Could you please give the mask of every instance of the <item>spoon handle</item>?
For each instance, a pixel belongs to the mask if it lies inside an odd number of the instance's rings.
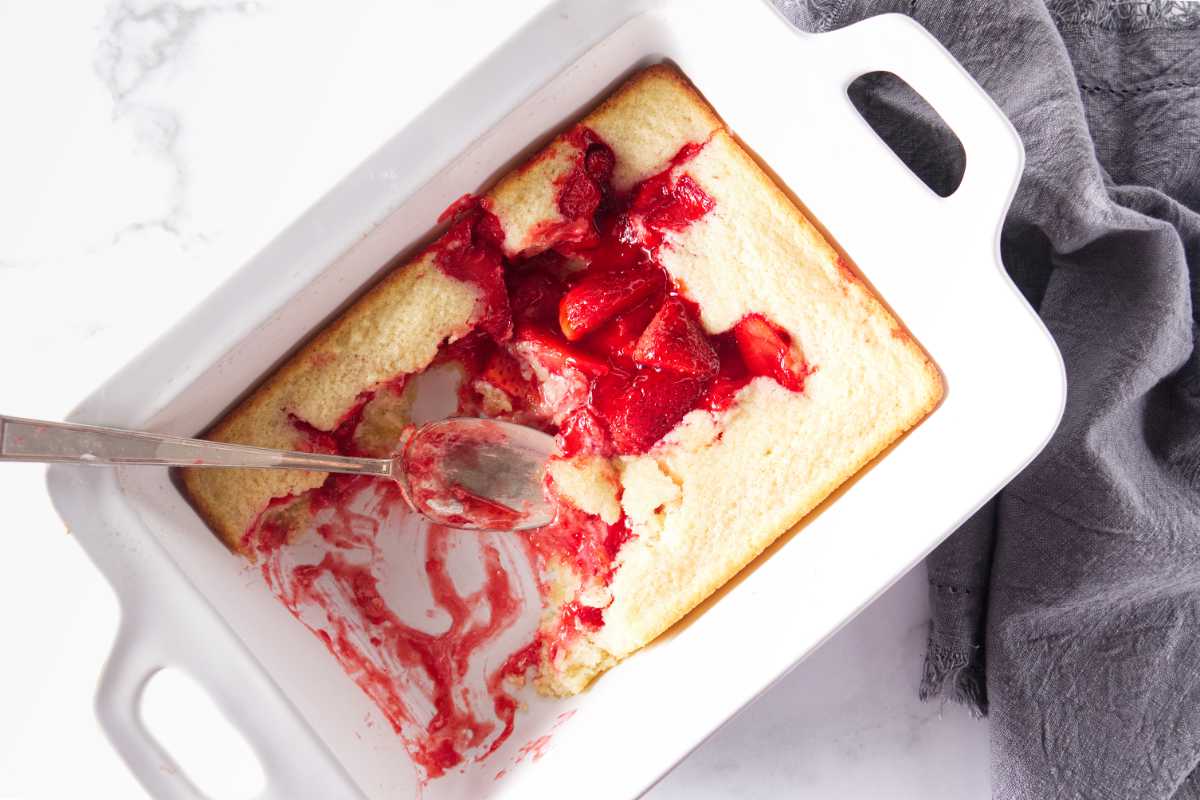
[[[113,428],[23,419],[0,415],[0,462],[52,462],[107,466],[122,465],[141,465],[294,469],[385,476],[392,476],[393,459],[376,459],[270,449]]]

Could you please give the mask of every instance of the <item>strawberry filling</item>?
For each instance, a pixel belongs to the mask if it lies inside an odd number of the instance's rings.
[[[682,302],[674,298],[668,298],[640,334],[632,354],[632,360],[639,365],[689,376],[701,381],[705,381],[715,376],[720,366],[716,351]]]
[[[631,266],[602,267],[590,269],[560,298],[558,322],[562,333],[569,341],[577,341],[603,325],[615,316],[639,304],[643,300],[662,292],[666,278],[662,271],[639,264]]]
[[[803,392],[805,379],[812,371],[792,344],[790,335],[784,330],[759,314],[751,314],[742,319],[733,330],[735,341],[747,369],[754,375],[763,375],[771,378],[787,389],[797,392]]]
[[[697,310],[663,268],[657,256],[673,237],[712,212],[716,203],[684,169],[703,147],[693,143],[681,149],[668,168],[621,194],[611,187],[614,153],[587,128],[578,127],[566,137],[581,151],[576,164],[559,182],[558,209],[572,235],[548,241],[549,248],[530,258],[504,259],[506,299],[487,302],[488,309],[508,309],[512,323],[487,316],[479,327],[489,333],[513,325],[512,338],[492,337],[530,367],[518,381],[510,371],[481,376],[490,386],[510,396],[512,408],[532,411],[558,426],[564,452],[635,455],[648,450],[694,409],[719,411],[729,406],[740,388],[757,376],[768,377],[791,391],[801,391],[810,369],[787,333],[759,314],[748,315],[729,332],[713,336],[703,331]],[[464,224],[473,226],[472,244],[486,248],[498,226],[482,205],[459,204],[452,230],[465,241]],[[465,262],[493,264],[493,259],[468,254]],[[484,296],[493,290],[489,268]]]
[[[456,213],[449,228],[430,248],[437,266],[449,276],[477,285],[481,290],[481,309],[477,316],[477,327],[496,339],[505,339],[511,334],[511,315],[504,277],[504,265],[500,248],[504,235],[497,218],[486,210],[480,201],[463,197],[442,214]]]

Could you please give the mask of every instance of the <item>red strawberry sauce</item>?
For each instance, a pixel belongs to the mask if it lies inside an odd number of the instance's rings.
[[[481,697],[468,696],[468,674],[477,651],[515,623],[524,601],[504,562],[507,557],[494,542],[480,546],[484,577],[480,587],[464,592],[457,587],[446,566],[448,553],[458,538],[480,535],[429,525],[423,542],[410,540],[417,532],[400,529],[399,520],[410,514],[396,484],[364,477],[332,476],[308,497],[316,536],[304,547],[317,552],[315,561],[284,545],[267,524],[251,535],[246,544],[257,551],[266,584],[290,610],[316,634],[397,731],[426,778],[436,777],[463,761],[465,752],[477,750],[480,759],[497,749],[512,731],[517,702],[503,686],[504,676],[522,674],[529,664],[514,657],[493,669]],[[443,625],[432,629],[401,619],[385,599],[385,544],[407,537],[423,559],[433,608]]]
[[[722,411],[751,379],[761,374],[798,393],[811,370],[785,331],[761,315],[749,315],[728,332],[711,336],[700,326],[698,310],[663,269],[658,257],[676,235],[711,214],[716,204],[686,169],[703,144],[684,146],[666,169],[620,194],[613,189],[614,152],[589,129],[577,126],[565,138],[578,152],[576,163],[557,183],[560,219],[543,227],[541,252],[506,258],[501,227],[484,199],[463,197],[444,213],[450,227],[427,251],[446,274],[482,288],[473,333],[443,348],[438,360],[459,362],[468,375],[460,390],[460,414],[483,414],[482,384],[512,407],[503,416],[557,433],[564,454],[634,454],[648,451],[692,410]],[[398,731],[426,780],[494,752],[511,733],[517,704],[505,678],[524,675],[577,636],[604,626],[603,609],[570,599],[522,646],[484,672],[483,685],[471,689],[472,659],[516,623],[525,601],[511,573],[513,552],[523,553],[541,586],[542,572],[557,561],[571,565],[587,588],[608,586],[621,547],[632,535],[623,518],[612,526],[563,504],[556,523],[521,537],[479,540],[484,582],[476,589],[459,590],[447,566],[447,553],[458,538],[482,536],[431,526],[423,535],[395,521],[409,513],[396,485],[369,479],[333,476],[307,496],[310,532],[303,559],[275,510],[297,498],[276,498],[247,533],[243,548],[258,554],[268,586],[323,642]],[[384,543],[420,535],[432,614],[445,623],[432,632],[400,617],[384,596]],[[355,432],[377,388],[364,392],[331,432],[292,417],[309,450],[356,454]],[[390,386],[398,391],[407,376],[399,376]]]

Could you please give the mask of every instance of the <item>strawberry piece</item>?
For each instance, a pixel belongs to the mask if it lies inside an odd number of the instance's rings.
[[[510,271],[507,279],[510,306],[514,320],[538,323],[548,327],[554,324],[557,316],[558,305],[564,291],[563,283],[556,275],[546,272],[539,268],[527,265],[519,271]],[[560,262],[563,258],[551,252]],[[537,259],[543,259],[544,254]]]
[[[539,400],[539,393],[536,384],[524,375],[517,360],[504,350],[498,349],[490,356],[479,377],[515,400],[517,407],[528,408],[535,407]]]
[[[590,271],[595,272],[617,269],[650,269],[649,254],[641,244],[639,230],[627,213],[599,217],[595,226],[589,226],[592,236],[591,240],[583,239],[574,240],[564,246],[556,243],[555,247],[566,254],[578,256],[586,261]]]
[[[631,376],[619,373],[613,373],[596,381],[592,393],[592,403],[607,424],[613,444],[620,453],[633,454],[645,452],[676,426],[683,416],[693,409],[704,388],[703,383],[692,377],[669,372],[661,372],[645,370]]]
[[[504,234],[497,218],[483,207],[478,200],[471,198],[467,201],[460,199],[446,211],[458,213],[449,229],[431,247],[436,264],[446,275],[477,285],[481,291],[481,307],[477,312],[476,325],[499,342],[511,336],[512,322],[507,293],[504,281],[504,266],[500,249]]]
[[[598,138],[594,132],[583,126],[577,126],[566,134],[566,141],[582,151],[574,168],[559,180],[557,202],[561,215],[568,220],[584,219],[590,223],[607,195],[611,195],[611,178],[615,165],[615,156],[612,150]]]
[[[607,190],[615,165],[615,155],[609,146],[592,130],[582,125],[577,125],[564,134],[564,138],[570,145],[583,151],[582,164],[586,172],[602,189]]]
[[[585,406],[572,412],[565,418],[560,426],[557,438],[563,457],[569,458],[584,452],[607,457],[613,454],[606,425],[592,410]]]
[[[645,219],[645,227],[658,231],[668,230],[679,231],[702,217],[715,206],[715,203],[691,177],[685,174],[678,179],[666,195],[647,212]]]
[[[661,244],[666,231],[681,231],[702,217],[715,207],[715,202],[690,175],[684,174],[673,180],[670,169],[646,179],[634,189],[634,197],[630,208],[633,213],[642,215],[644,228],[643,243],[653,248]]]
[[[539,360],[542,366],[552,373],[562,373],[568,368],[573,368],[591,377],[603,376],[609,372],[609,366],[599,359],[572,345],[555,332],[547,328],[532,323],[521,323],[516,329],[513,346]]]
[[[743,318],[733,329],[734,337],[747,369],[751,375],[764,375],[772,378],[785,388],[799,392],[803,391],[805,379],[811,372],[799,350],[792,345],[790,335],[783,329],[775,325],[759,314],[752,314]]]
[[[609,269],[589,269],[578,282],[565,293],[559,305],[559,321],[562,332],[569,341],[576,341],[597,328],[616,315],[631,308],[646,298],[662,289],[666,278],[660,268],[635,266]]]
[[[621,363],[631,369],[634,368],[633,353],[643,332],[661,305],[661,298],[656,295],[648,298],[627,311],[618,315],[587,337],[586,344],[590,351],[605,355],[610,359]]]
[[[634,187],[630,210],[636,213],[646,214],[658,206],[669,201],[671,181],[671,170],[667,169],[644,180]]]
[[[738,391],[748,383],[752,377],[747,371],[732,332],[728,332],[713,338],[712,343],[719,359],[720,366],[717,374],[711,383],[701,405],[711,411],[720,412],[730,407]]]
[[[697,322],[679,300],[673,297],[667,299],[642,333],[632,354],[633,360],[640,364],[690,375],[704,381],[713,377],[718,371],[720,364],[717,354]]]
[[[615,156],[612,150],[605,144],[597,142],[589,145],[585,151],[584,162],[585,171],[599,186],[607,187],[611,180],[615,165]]]
[[[490,355],[496,346],[495,341],[483,331],[476,330],[449,344],[443,346],[436,358],[436,363],[458,362],[469,374],[475,374],[482,370]]]
[[[580,218],[590,219],[600,204],[603,195],[596,184],[582,167],[577,166],[563,178],[558,191],[558,206],[560,214],[568,220]]]

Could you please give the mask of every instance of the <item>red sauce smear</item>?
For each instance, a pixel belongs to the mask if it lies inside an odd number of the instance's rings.
[[[487,745],[479,760],[496,750],[511,732],[517,703],[503,686],[504,676],[522,673],[529,663],[511,658],[492,671],[486,682],[495,719],[484,719],[466,698],[465,686],[472,655],[515,622],[521,610],[521,599],[495,545],[482,544],[484,586],[468,594],[460,594],[446,567],[447,552],[459,537],[479,535],[429,526],[424,551],[425,568],[435,608],[450,619],[444,630],[434,633],[405,623],[391,610],[380,588],[379,570],[384,566],[380,543],[382,520],[410,514],[396,484],[362,477],[333,476],[311,495],[312,513],[324,549],[317,563],[293,564],[282,540],[262,530],[247,543],[262,556],[261,571],[270,588],[298,618],[311,628],[405,739],[408,749],[428,777],[436,777],[463,761],[465,752]],[[421,693],[432,711],[419,730],[414,730],[413,691]],[[353,510],[355,505],[371,508],[371,514]],[[320,609],[319,622],[314,624],[313,610]]]

